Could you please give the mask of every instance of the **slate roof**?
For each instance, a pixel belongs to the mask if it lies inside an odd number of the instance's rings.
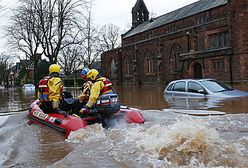
[[[128,31],[124,36],[124,38],[129,37],[142,32],[170,23],[187,17],[200,13],[207,10],[227,4],[227,0],[199,0],[199,1],[178,9],[169,13],[162,15],[156,18],[151,22],[152,21],[146,21],[139,25],[135,28]]]

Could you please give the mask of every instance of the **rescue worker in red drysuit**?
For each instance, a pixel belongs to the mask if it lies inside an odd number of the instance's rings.
[[[50,113],[54,112],[61,113],[65,113],[64,111],[60,110],[59,105],[62,99],[63,93],[63,84],[61,79],[59,76],[60,71],[60,67],[56,64],[52,64],[49,68],[49,76],[47,76],[40,80],[38,88],[38,97],[40,101],[40,107],[43,111],[45,113]]]

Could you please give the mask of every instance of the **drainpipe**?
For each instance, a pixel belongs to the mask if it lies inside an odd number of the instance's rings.
[[[228,9],[227,7],[228,11],[228,31],[230,40],[231,52],[229,56],[229,64],[230,72],[229,70],[230,81],[230,85],[233,86],[233,73],[232,60],[233,60],[232,58],[234,53],[233,50],[232,34],[232,22],[231,20],[232,16],[232,12],[231,8],[232,9],[230,5],[231,1],[229,0],[228,3]]]
[[[229,61],[230,73],[230,85],[233,86],[233,75],[231,74],[233,74],[232,70],[233,72],[232,67],[232,58],[233,52],[232,52],[229,57]]]

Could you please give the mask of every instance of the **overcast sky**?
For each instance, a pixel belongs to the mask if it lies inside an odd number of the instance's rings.
[[[122,29],[126,29],[131,28],[126,26],[131,26],[132,17],[131,12],[132,8],[135,4],[137,0],[94,0],[93,7],[93,13],[96,25],[100,25],[99,26],[107,24],[112,23],[118,26]],[[144,0],[145,3],[149,12],[155,14],[156,17],[177,9],[197,1],[199,0]]]
[[[135,4],[137,0],[93,0],[93,9],[92,7],[93,15],[93,21],[95,25],[100,27],[111,23],[118,26],[123,30],[127,30],[130,28],[132,19],[131,11]],[[145,3],[149,12],[156,16],[156,17],[177,9],[197,1],[199,0],[144,0]],[[15,5],[18,0],[1,0],[7,7],[11,7],[15,6]],[[0,19],[0,23],[1,29],[6,24],[8,17],[7,15]],[[4,48],[3,43],[3,39],[1,36],[3,36],[2,32],[0,38],[0,53],[2,50],[1,48]]]

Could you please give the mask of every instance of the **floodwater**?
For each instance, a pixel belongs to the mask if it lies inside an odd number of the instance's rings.
[[[163,93],[164,86],[152,85],[154,86],[134,86],[116,87],[116,90],[119,95],[122,105],[139,108],[147,121],[143,124],[139,125],[135,124],[123,124],[108,130],[102,128],[100,124],[95,124],[83,129],[73,132],[66,138],[61,134],[50,128],[39,125],[28,125],[27,112],[29,105],[34,99],[33,92],[26,92],[19,88],[0,89],[0,167],[6,168],[13,167],[34,168],[32,167],[71,168],[101,168],[99,167],[114,168],[168,168],[181,167],[185,168],[198,167],[237,167],[243,168],[248,167],[248,99],[244,98],[225,100],[177,100],[173,101],[165,100]],[[216,111],[225,112],[225,115],[190,115],[179,113],[175,113],[175,109],[182,111],[193,111],[197,110],[201,113],[217,114]],[[67,90],[77,93],[73,88]]]

